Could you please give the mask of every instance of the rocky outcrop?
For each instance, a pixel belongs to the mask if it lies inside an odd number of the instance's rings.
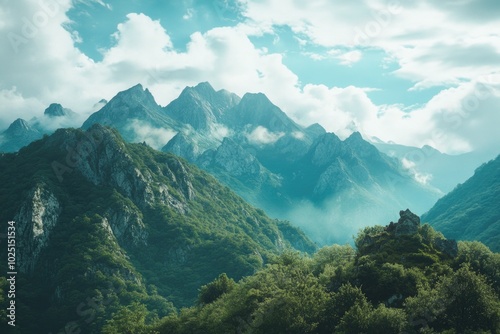
[[[396,224],[394,224],[394,229],[396,237],[407,235],[413,235],[417,233],[420,226],[420,218],[416,215],[412,213],[409,209],[404,210],[406,211],[401,210],[399,214],[400,214],[400,218]]]
[[[152,207],[158,202],[169,203],[179,212],[184,212],[184,205],[169,194],[167,186],[159,182],[155,174],[163,175],[170,179],[174,184],[179,185],[185,201],[191,200],[194,196],[194,191],[189,178],[189,174],[184,166],[176,159],[172,159],[167,167],[152,171],[147,168],[140,168],[126,149],[124,143],[113,130],[96,124],[82,135],[73,131],[61,130],[58,135],[64,136],[63,142],[66,144],[59,148],[68,151],[67,156],[71,166],[77,170],[89,181],[95,185],[103,185],[115,187],[126,197],[130,198],[139,208]],[[51,145],[52,139],[61,143],[60,139],[51,138],[46,145]]]
[[[419,231],[420,225],[420,218],[416,215],[412,213],[409,209],[404,210],[400,211],[400,218],[397,223],[391,222],[388,226],[384,227],[386,232],[393,234],[397,237],[408,236],[416,235]],[[452,239],[446,239],[437,237],[431,240],[426,241],[429,243],[436,249],[440,252],[452,258],[458,256],[458,249],[457,242]]]
[[[187,201],[192,200],[195,196],[195,191],[193,186],[190,180],[190,176],[188,171],[186,167],[180,160],[176,159],[172,159],[168,164],[169,170],[169,174],[164,176],[169,177],[173,182],[175,187],[180,189],[182,194]]]
[[[106,213],[102,224],[109,227],[109,229],[121,245],[128,247],[147,246],[148,233],[139,213],[126,205],[121,206],[123,207],[115,208],[109,208]]]
[[[53,193],[46,189],[45,185],[40,184],[30,191],[18,214],[14,218],[17,224],[17,259],[19,271],[30,274],[33,272],[40,254],[48,245],[51,232],[57,224],[61,210],[61,205]]]
[[[434,246],[440,251],[445,254],[453,258],[457,256],[458,254],[458,246],[456,241],[452,239],[442,239],[438,238],[433,241]]]
[[[420,218],[416,215],[412,213],[409,209],[401,210],[399,214],[400,218],[397,223],[392,222],[387,226],[385,228],[386,231],[393,234],[397,237],[408,235],[413,235],[417,233],[420,226]]]

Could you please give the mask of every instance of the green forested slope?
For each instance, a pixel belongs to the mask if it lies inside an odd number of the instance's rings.
[[[17,225],[18,297],[18,329],[21,333],[81,331],[87,333],[99,333],[103,324],[122,306],[133,305],[147,308],[147,321],[170,314],[177,307],[191,305],[195,302],[199,286],[211,281],[223,272],[237,279],[256,272],[271,256],[292,248],[312,253],[316,247],[303,233],[284,222],[270,219],[263,212],[252,207],[212,177],[171,154],[160,153],[142,144],[126,144],[115,130],[96,125],[86,131],[63,129],[24,148],[19,153],[0,156],[0,191],[2,198],[0,209],[1,233],[5,233],[8,221],[15,220]],[[2,247],[0,265],[6,269],[6,247]]]
[[[457,186],[454,190],[439,200],[422,218],[448,237],[460,240],[477,240],[482,242],[495,251],[500,251],[500,212],[499,208],[500,200],[500,156],[495,159],[479,167],[471,178],[462,184]]]

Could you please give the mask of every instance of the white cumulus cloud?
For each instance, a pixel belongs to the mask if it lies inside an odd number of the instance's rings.
[[[247,134],[247,137],[249,141],[256,144],[261,145],[271,144],[275,142],[283,136],[284,136],[284,132],[272,132],[270,131],[266,128],[262,126],[257,126],[251,133]]]

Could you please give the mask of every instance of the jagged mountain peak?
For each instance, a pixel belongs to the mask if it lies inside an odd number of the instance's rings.
[[[67,108],[63,108],[62,104],[56,103],[52,103],[45,109],[44,114],[45,116],[52,117],[70,116],[71,115],[75,113],[71,110]]]
[[[314,137],[316,137],[322,135],[326,133],[326,130],[320,124],[316,123],[314,123],[306,128],[305,130],[306,132]]]
[[[124,91],[124,92],[129,91],[127,92],[132,92],[136,91],[137,92],[144,91],[144,89],[141,83],[137,83],[137,84]]]
[[[185,87],[181,94],[191,93],[195,92],[202,95],[209,95],[217,93],[209,82],[202,82],[194,86],[189,86]]]
[[[33,128],[26,120],[19,118],[12,123],[10,125],[6,130],[1,133],[0,152],[16,152],[22,147],[27,145],[33,141],[38,139],[42,137],[42,133],[35,128]]]
[[[263,93],[259,92],[257,93],[245,93],[242,98],[240,102],[241,105],[248,105],[255,108],[275,108],[280,109],[275,105],[271,102],[271,100]]]
[[[253,128],[261,126],[272,132],[280,132],[289,133],[297,131],[302,131],[302,128],[286,115],[280,108],[273,104],[265,94],[261,93],[246,93],[242,98],[238,105],[228,111],[224,118],[223,122],[230,127],[235,128],[244,128],[249,126]]]
[[[352,133],[346,140],[347,141],[359,141],[364,140],[360,132],[356,131]]]
[[[246,92],[242,98],[242,100],[243,100],[264,101],[270,103],[272,103],[269,99],[264,93],[260,92],[254,93],[248,92],[247,94]]]
[[[351,134],[344,142],[355,151],[357,155],[365,157],[380,157],[380,153],[374,145],[363,139],[362,135],[356,131]]]
[[[32,129],[28,123],[28,122],[23,119],[19,118],[12,123],[11,124],[5,132],[7,133],[11,133],[23,131],[28,131],[32,130]]]
[[[220,121],[223,114],[230,108],[236,105],[239,101],[239,97],[226,91],[215,91],[213,87],[207,82],[203,82],[193,87],[186,87],[182,92],[179,97],[168,104],[163,110],[164,114],[182,123],[191,125],[194,129],[203,131],[210,130],[211,125]]]
[[[176,126],[175,121],[165,116],[149,90],[144,88],[140,83],[128,89],[120,92],[98,111],[94,113],[83,123],[82,128],[87,129],[93,124],[98,123],[116,128],[126,140],[131,142],[142,141],[148,128],[172,128]]]
[[[316,140],[316,145],[326,145],[335,144],[335,145],[341,142],[341,140],[335,133],[331,132],[327,132],[322,135],[323,136],[318,137],[317,142]]]
[[[150,101],[148,102],[154,101],[154,103],[156,103],[153,96],[150,91],[146,88],[145,90],[141,83],[131,87],[130,88],[123,91],[120,91],[109,103],[113,102],[113,100],[120,99],[124,100],[122,99],[141,101]]]
[[[310,150],[310,158],[313,165],[318,166],[325,166],[331,163],[345,150],[343,143],[337,135],[333,133],[326,133],[319,137],[318,137],[311,147]]]

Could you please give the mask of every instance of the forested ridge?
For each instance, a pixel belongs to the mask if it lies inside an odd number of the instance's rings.
[[[366,227],[357,236],[355,249],[349,245],[334,245],[323,248],[311,256],[289,251],[272,258],[263,269],[236,282],[223,273],[214,281],[200,288],[197,304],[161,319],[149,323],[147,310],[139,304],[120,310],[104,327],[104,333],[316,333],[496,333],[500,330],[500,254],[492,252],[480,242],[456,242],[446,239],[427,224],[422,225],[417,221],[406,223],[400,219],[399,223],[392,223],[385,227],[380,226]]]

